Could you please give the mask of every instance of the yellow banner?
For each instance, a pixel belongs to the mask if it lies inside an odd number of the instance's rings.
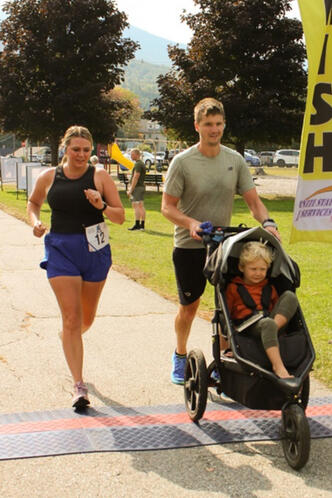
[[[308,63],[308,86],[306,108],[302,132],[299,165],[299,175],[294,209],[293,224],[290,242],[305,241],[313,241],[332,242],[332,0],[298,0],[306,43]]]

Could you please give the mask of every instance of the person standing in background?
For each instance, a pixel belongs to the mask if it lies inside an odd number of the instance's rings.
[[[127,194],[131,201],[134,210],[135,216],[135,224],[131,228],[127,229],[131,231],[140,230],[144,231],[145,227],[145,221],[146,213],[144,205],[145,183],[144,183],[146,172],[146,168],[143,162],[140,158],[141,154],[140,149],[134,148],[131,152],[131,159],[135,162],[131,177],[130,184]]]

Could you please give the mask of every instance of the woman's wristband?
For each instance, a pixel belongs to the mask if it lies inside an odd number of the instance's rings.
[[[108,207],[107,203],[103,201],[103,207],[98,210],[102,212]]]

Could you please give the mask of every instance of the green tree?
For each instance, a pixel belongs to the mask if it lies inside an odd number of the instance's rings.
[[[119,137],[129,137],[133,138],[138,136],[140,126],[140,122],[143,112],[139,102],[139,97],[130,90],[117,86],[110,92],[110,96],[113,100],[125,103],[127,107],[125,113],[122,117],[123,123],[119,129],[117,135]],[[130,109],[128,113],[127,109]]]
[[[11,131],[33,140],[48,141],[52,149],[52,163],[56,162],[59,139],[69,125],[76,124],[87,126],[93,134],[95,140],[107,143],[113,137],[122,118],[124,103],[112,100],[108,93],[115,85],[120,84],[124,77],[124,67],[133,56],[138,45],[132,41],[121,37],[123,29],[128,25],[126,15],[117,9],[115,2],[104,0],[13,0],[5,3],[3,10],[9,15],[0,25],[0,39],[3,43],[3,49],[0,53],[0,127],[5,131]]]
[[[225,107],[227,122],[225,140],[242,152],[246,142],[252,141],[269,142],[273,141],[287,143],[299,136],[303,117],[306,83],[306,74],[304,69],[305,51],[302,40],[302,26],[298,20],[285,17],[290,8],[291,0],[193,0],[201,8],[197,14],[185,14],[181,17],[193,31],[193,37],[186,51],[175,46],[169,48],[169,55],[172,61],[172,69],[165,75],[159,75],[158,82],[160,96],[152,102],[158,109],[145,113],[147,117],[157,120],[165,126],[175,130],[180,138],[194,140],[196,136],[193,125],[193,107],[202,97],[214,97],[222,101]]]
[[[139,97],[141,107],[145,110],[149,109],[151,101],[159,96],[157,81],[157,77],[161,74],[165,74],[169,69],[169,67],[160,65],[151,64],[141,60],[133,59],[128,65],[126,69],[124,82],[122,86],[129,89]]]

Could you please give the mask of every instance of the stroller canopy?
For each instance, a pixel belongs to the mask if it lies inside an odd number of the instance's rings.
[[[270,270],[270,276],[273,278],[282,274],[297,288],[300,282],[300,274],[297,266],[286,253],[277,239],[268,231],[260,227],[254,227],[226,238],[208,258],[204,270],[205,275],[213,285],[217,284],[229,270],[229,258],[239,258],[242,246],[246,242],[251,241],[255,241],[267,242],[272,250],[274,258]]]

